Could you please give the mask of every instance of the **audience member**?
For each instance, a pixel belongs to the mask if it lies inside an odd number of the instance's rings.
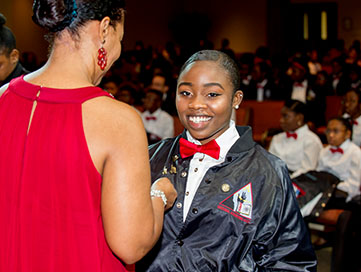
[[[329,78],[328,74],[324,71],[319,71],[316,75],[315,81],[310,85],[307,98],[307,102],[309,121],[311,121],[315,127],[320,127],[326,125],[325,115],[326,109],[326,96],[332,94],[332,87]]]
[[[230,48],[230,43],[229,39],[225,38],[223,38],[221,42],[221,46],[220,51],[221,51],[225,53],[231,57],[231,58],[235,60],[236,58],[234,51]]]
[[[349,89],[351,90],[347,91],[343,99],[342,104],[343,102],[342,108],[343,106],[343,117],[345,118],[349,118],[351,119],[352,127],[352,142],[356,144],[357,146],[361,147],[361,94],[360,90],[353,89]]]
[[[269,100],[273,99],[277,99],[277,92],[273,83],[270,79],[270,72],[271,72],[270,68],[266,62],[261,62],[254,64],[252,72],[252,78],[245,94],[245,98],[247,99],[261,101]]]
[[[332,79],[333,95],[344,95],[348,88],[348,77],[345,68],[344,58],[342,57],[337,57],[332,60],[332,73],[331,75]]]
[[[119,78],[115,76],[110,76],[108,77],[104,77],[101,82],[100,85],[100,87],[107,91],[109,93],[115,98],[119,90],[119,84],[120,86]]]
[[[309,129],[306,123],[306,117],[307,109],[305,104],[296,100],[287,100],[281,111],[280,127],[285,131],[272,137],[269,149],[269,152],[279,157],[286,163],[292,178],[296,177],[301,174],[305,173],[316,168],[319,154],[322,148],[322,143],[318,136]]]
[[[162,109],[171,115],[176,115],[175,100],[175,89],[171,87],[170,80],[165,74],[161,73],[156,73],[153,77],[151,83],[149,87],[152,89],[160,91],[162,94],[162,98],[163,102],[162,105]]]
[[[339,178],[341,182],[337,185],[337,189],[334,195],[334,198],[329,201],[327,205],[330,208],[341,209],[345,207],[345,203],[349,201],[355,196],[360,195],[361,169],[361,151],[360,147],[351,142],[352,134],[352,126],[349,120],[339,117],[337,118],[333,118],[328,121],[326,132],[327,140],[329,145],[322,149],[319,156],[317,168],[316,171],[325,171],[333,174]]]
[[[310,74],[316,76],[318,72],[319,72],[322,70],[322,66],[320,62],[319,61],[318,56],[318,52],[316,49],[312,49],[309,54],[309,58],[308,63],[307,63]]]
[[[12,32],[9,28],[5,26],[6,18],[0,12],[0,86],[4,85],[12,80],[12,79],[27,73],[29,72],[23,67],[19,61],[20,54],[18,49],[16,49],[16,42],[15,37]]]
[[[148,139],[148,143],[151,144],[155,143],[162,139],[169,138],[174,136],[174,124],[173,117],[166,112],[161,109],[162,103],[163,103],[162,98],[163,94],[159,91],[154,89],[148,89],[145,94],[144,103],[144,111],[141,115],[147,133]]]

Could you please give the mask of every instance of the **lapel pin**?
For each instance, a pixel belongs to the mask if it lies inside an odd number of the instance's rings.
[[[176,174],[177,172],[176,167],[173,165],[172,164],[170,171],[171,174]]]
[[[227,192],[231,191],[230,190],[230,185],[225,183],[226,184],[222,184],[221,190],[226,193]]]

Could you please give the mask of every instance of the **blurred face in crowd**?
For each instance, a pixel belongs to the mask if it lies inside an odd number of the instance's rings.
[[[332,72],[333,74],[337,74],[341,72],[342,71],[342,67],[339,62],[333,61],[332,64]]]
[[[133,105],[134,100],[132,96],[131,91],[126,89],[123,89],[119,91],[117,95],[117,99],[120,101],[121,101],[130,105]]]
[[[157,75],[153,77],[152,82],[150,87],[153,89],[157,90],[163,93],[167,93],[167,92],[169,88],[166,84],[166,80],[163,76]]]
[[[241,91],[233,92],[233,86],[226,71],[216,62],[210,61],[197,61],[188,65],[181,74],[178,80],[176,99],[176,105],[179,117],[182,123],[192,136],[203,144],[215,139],[228,129],[232,111],[232,107],[241,103]]]
[[[330,120],[327,126],[326,133],[327,140],[330,145],[338,147],[339,146],[346,140],[350,138],[351,134],[351,131],[347,130],[343,123],[338,120]]]
[[[257,64],[255,65],[254,65],[252,73],[252,78],[257,82],[261,82],[265,77],[265,73],[261,71],[261,69],[259,65]]]
[[[16,66],[18,62],[19,58],[19,51],[15,49],[9,54],[10,55],[5,54],[4,50],[1,50],[0,53],[0,81],[2,81],[4,80],[12,73]]]
[[[283,107],[281,110],[281,112],[280,125],[283,130],[284,131],[289,132],[294,131],[303,125],[303,115],[295,112],[290,109],[287,107]]]
[[[110,81],[104,84],[104,89],[108,92],[114,96],[116,95],[118,91],[118,87],[116,83],[112,81]]]
[[[357,72],[355,71],[351,71],[349,74],[349,79],[350,77],[351,82],[357,82],[359,80],[359,76]]]
[[[327,82],[327,80],[324,74],[322,73],[318,73],[316,77],[316,85],[320,86],[324,86]]]
[[[360,112],[360,107],[359,100],[358,96],[355,91],[351,91],[347,92],[344,98],[344,102],[345,112],[349,114],[352,117],[357,117],[357,116]]]
[[[162,99],[160,95],[153,92],[147,92],[143,100],[143,105],[145,110],[149,111],[151,113],[155,112],[157,109],[161,107]]]
[[[305,79],[306,71],[304,68],[300,67],[300,64],[296,65],[292,65],[292,74],[291,76],[292,80],[296,81],[300,82],[298,81],[303,81]]]
[[[247,77],[249,73],[249,69],[250,69],[248,64],[241,64],[240,67],[240,75],[241,79],[247,78]]]

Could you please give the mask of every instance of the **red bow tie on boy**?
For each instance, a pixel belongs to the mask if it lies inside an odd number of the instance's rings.
[[[296,141],[298,136],[297,133],[293,132],[286,132],[287,139],[288,138],[293,137]]]
[[[147,115],[146,120],[156,120],[157,118],[153,116],[148,116]]]
[[[330,150],[333,154],[338,152],[342,154],[344,153],[342,148],[338,147],[339,148],[330,148]]]
[[[219,145],[217,144],[215,140],[213,140],[203,145],[199,145],[192,143],[187,140],[183,138],[182,137],[179,141],[180,145],[180,154],[182,158],[185,158],[193,155],[198,152],[206,154],[218,160],[219,159],[220,149]]]

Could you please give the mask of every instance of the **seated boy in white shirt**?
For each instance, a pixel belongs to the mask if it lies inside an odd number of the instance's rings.
[[[141,115],[148,138],[149,144],[152,144],[162,139],[169,138],[174,136],[174,122],[172,116],[167,113],[161,109],[162,102],[162,98],[163,94],[159,91],[152,89],[148,89],[146,93],[144,100],[144,107],[145,111]]]

